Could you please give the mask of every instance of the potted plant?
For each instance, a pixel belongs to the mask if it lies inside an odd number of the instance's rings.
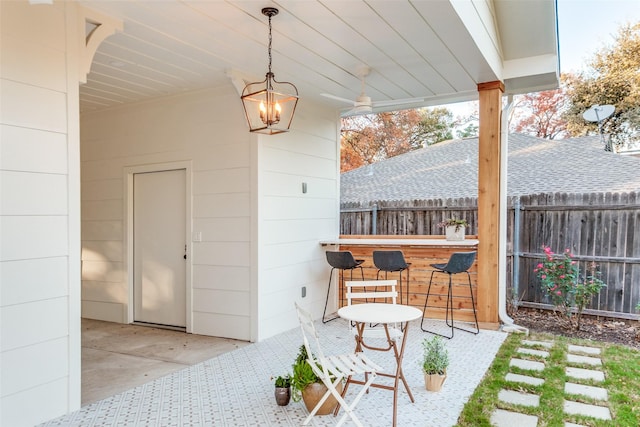
[[[449,362],[448,352],[442,337],[435,336],[431,339],[426,338],[423,340],[424,356],[422,368],[423,368],[426,389],[430,391],[439,391],[446,379],[446,372]]]
[[[283,376],[279,376],[275,378],[275,389],[274,394],[276,402],[279,406],[287,406],[290,400],[291,396],[291,391],[290,387],[291,379],[288,373]]]
[[[459,241],[465,239],[465,230],[468,225],[467,221],[464,219],[453,218],[449,218],[444,220],[438,224],[441,227],[445,228],[446,239],[452,241]]]
[[[324,385],[314,372],[307,360],[308,357],[305,346],[301,344],[298,354],[292,367],[293,371],[290,381],[293,401],[298,402],[302,399],[308,411],[311,412],[327,390],[326,386]],[[322,406],[317,410],[317,415],[326,415],[332,413],[338,403],[333,396],[329,396]],[[337,390],[342,391],[342,384],[340,384]]]

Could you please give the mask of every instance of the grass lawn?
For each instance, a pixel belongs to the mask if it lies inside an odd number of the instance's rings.
[[[522,334],[511,334],[505,341],[484,378],[464,408],[456,426],[469,427],[491,426],[490,419],[492,412],[498,408],[538,416],[538,427],[551,426],[563,427],[565,422],[594,427],[640,427],[640,351],[627,347],[602,342],[571,339],[561,336],[541,334],[536,333],[527,337]],[[581,380],[569,379],[571,382],[606,388],[608,392],[608,401],[604,402],[577,395],[565,395],[564,386],[568,379],[565,373],[566,366],[600,370],[605,373],[605,381],[598,383],[591,380]],[[563,407],[565,398],[575,401],[609,407],[612,420],[606,421],[588,417],[564,414]],[[571,364],[567,363],[567,350],[569,344],[601,348],[602,367]],[[540,406],[536,408],[513,405],[499,401],[498,394],[501,389],[506,389],[540,395]],[[555,343],[551,349],[539,348],[550,352],[548,358],[518,354],[517,350],[523,340],[548,341]],[[523,371],[509,365],[512,357],[545,362],[545,369],[540,372]],[[508,372],[538,377],[545,380],[544,384],[537,386],[505,381],[505,376]]]

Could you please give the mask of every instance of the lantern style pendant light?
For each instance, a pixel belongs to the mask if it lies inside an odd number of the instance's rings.
[[[251,132],[263,133],[271,135],[288,131],[294,114],[298,99],[298,92],[296,86],[288,82],[276,82],[272,69],[272,35],[271,18],[279,13],[278,8],[268,7],[262,9],[262,14],[269,18],[268,70],[264,81],[247,84],[243,90],[241,98],[249,126]]]

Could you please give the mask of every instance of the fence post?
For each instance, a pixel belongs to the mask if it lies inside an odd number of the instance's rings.
[[[374,235],[378,234],[377,233],[377,214],[378,208],[377,204],[374,204],[372,207],[372,230],[371,234]]]
[[[521,252],[520,247],[520,240],[519,236],[521,219],[520,211],[521,207],[520,197],[517,197],[514,203],[514,227],[512,232],[513,246],[513,267],[512,288],[516,299],[520,299],[519,284],[519,274],[520,256]]]

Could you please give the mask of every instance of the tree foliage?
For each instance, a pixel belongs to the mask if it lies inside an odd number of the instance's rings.
[[[433,109],[419,109],[395,111],[375,114],[346,117],[342,119],[341,140],[341,173],[372,163],[452,138],[452,130],[455,124],[452,113],[447,108],[435,108]]]
[[[551,140],[564,137],[566,134],[567,123],[563,115],[566,109],[567,99],[562,89],[530,93],[517,97],[513,115],[513,131]]]
[[[602,122],[603,132],[611,137],[612,143],[619,147],[637,145],[640,141],[640,22],[633,25],[624,25],[618,31],[613,44],[599,49],[589,63],[587,71],[574,75],[567,75],[564,79],[570,104],[565,116],[568,123],[567,130],[574,136],[598,133],[598,124],[585,121],[582,114],[593,105],[615,105],[614,115]]]
[[[341,171],[345,171],[360,167],[390,157],[407,152],[414,148],[415,141],[411,137],[420,119],[417,109],[382,113],[347,117],[342,119],[341,142]]]
[[[420,110],[421,114],[421,119],[417,126],[414,138],[416,141],[416,146],[421,147],[434,144],[442,141],[449,140],[453,138],[452,132],[455,122],[451,111],[443,107]]]
[[[460,129],[456,131],[456,134],[457,138],[467,138],[474,137],[478,136],[479,128],[479,126],[475,123],[468,123],[465,127]]]

